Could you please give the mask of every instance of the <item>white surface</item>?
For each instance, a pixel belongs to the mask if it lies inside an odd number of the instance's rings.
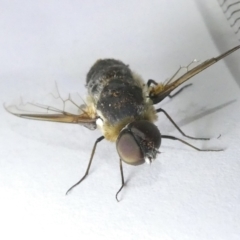
[[[96,131],[92,132],[80,126],[33,121],[17,118],[7,113],[1,107],[0,144],[1,148],[0,155],[0,239],[172,239],[207,240],[211,239],[234,240],[240,238],[240,152],[239,148],[240,118],[239,88],[237,84],[240,78],[239,68],[240,52],[237,52],[198,75],[191,81],[195,84],[174,99],[165,101],[162,106],[182,128],[187,134],[195,136],[212,136],[213,140],[206,142],[188,141],[202,148],[225,148],[225,152],[197,152],[181,144],[166,140],[162,140],[161,154],[153,164],[134,167],[123,165],[127,185],[120,195],[121,202],[117,203],[114,197],[120,186],[120,177],[118,157],[114,145],[105,141],[99,144],[90,173],[86,180],[66,197],[64,192],[83,175],[87,165],[93,143],[100,133]],[[238,44],[236,39],[216,1],[167,0],[162,1],[94,1],[25,1],[1,1],[0,30],[0,101],[9,103],[20,96],[30,100],[37,99],[51,91],[56,80],[62,92],[77,92],[86,97],[85,75],[96,59],[107,57],[117,58],[127,63],[145,79],[151,78],[161,82],[173,74],[180,64],[188,64],[194,57],[203,60],[218,55]],[[181,136],[164,117],[160,116],[157,124],[162,133]],[[220,139],[216,139],[219,133],[223,134]]]

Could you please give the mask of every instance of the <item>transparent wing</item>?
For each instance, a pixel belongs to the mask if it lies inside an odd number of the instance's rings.
[[[165,83],[160,83],[155,86],[151,87],[149,95],[150,99],[152,100],[154,104],[158,103],[164,99],[166,97],[176,88],[194,76],[212,65],[227,56],[240,48],[240,45],[239,45],[226,52],[219,56],[215,58],[212,58],[201,63],[191,69],[191,67],[195,62],[196,64],[196,60],[195,60],[187,66],[185,67],[180,67],[178,71],[174,74],[172,78]],[[179,77],[178,77],[182,70],[184,70],[187,72],[185,73]]]
[[[56,122],[67,123],[79,124],[84,126],[92,130],[96,129],[96,116],[95,109],[93,106],[85,104],[79,105],[74,101],[72,99],[70,93],[67,99],[63,100],[58,91],[57,96],[50,94],[57,101],[61,103],[62,107],[57,107],[36,103],[28,102],[24,104],[23,102],[17,105],[10,105],[8,106],[4,105],[5,109],[10,113],[16,116],[23,118],[36,120]]]

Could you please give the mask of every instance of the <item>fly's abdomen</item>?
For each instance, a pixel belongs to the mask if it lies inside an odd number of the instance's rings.
[[[89,94],[94,98],[95,102],[97,102],[101,93],[101,92],[106,85],[113,79],[124,79],[128,80],[133,81],[132,75],[131,71],[127,65],[120,61],[112,59],[106,59],[102,60],[99,60],[92,66],[87,75],[87,77],[86,81]]]
[[[101,112],[101,114],[111,125],[115,125],[120,121],[127,118],[135,118],[140,115],[144,107],[144,100],[142,88],[139,85],[139,84],[133,76],[131,71],[128,66],[120,61],[112,59],[106,59],[97,61],[90,70],[87,75],[87,85],[88,91],[94,100],[97,110]]]

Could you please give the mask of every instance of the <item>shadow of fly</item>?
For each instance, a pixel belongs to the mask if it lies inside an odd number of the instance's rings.
[[[158,83],[151,79],[145,84],[141,77],[130,69],[129,66],[118,60],[112,59],[100,59],[92,66],[87,75],[86,80],[86,87],[88,91],[88,96],[85,103],[79,106],[70,97],[65,101],[58,92],[58,96],[65,105],[67,100],[78,108],[78,113],[74,114],[60,109],[45,105],[29,103],[37,108],[47,110],[43,113],[29,112],[25,112],[16,105],[5,106],[7,111],[16,116],[28,119],[57,122],[79,124],[91,130],[100,129],[102,136],[96,139],[93,147],[88,165],[85,173],[79,181],[70,188],[66,193],[67,194],[75,187],[81,183],[88,175],[96,148],[98,143],[105,139],[112,142],[116,142],[116,147],[120,161],[121,186],[115,195],[118,202],[118,195],[125,185],[122,162],[132,165],[139,165],[145,163],[151,164],[156,158],[158,154],[162,139],[166,139],[178,141],[198,151],[222,151],[222,149],[200,149],[182,139],[169,135],[162,135],[157,127],[154,123],[157,119],[157,113],[164,114],[167,118],[184,137],[196,140],[209,140],[209,138],[200,138],[192,137],[184,133],[164,109],[160,108],[155,108],[154,105],[160,102],[167,97],[171,98],[175,96],[191,84],[182,87],[174,94],[171,93],[182,84],[197,74],[240,48],[240,46],[237,46],[219,56],[208,60],[193,67],[197,61],[195,60],[185,67],[180,67],[172,77],[163,83]]]

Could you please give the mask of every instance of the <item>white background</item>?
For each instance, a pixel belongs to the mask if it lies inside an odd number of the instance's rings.
[[[119,196],[121,200],[118,204],[115,199],[115,194],[121,185],[118,158],[114,144],[104,141],[99,144],[90,173],[86,180],[66,197],[65,191],[84,174],[94,141],[100,135],[100,131],[91,131],[80,126],[25,120],[10,115],[1,106],[0,144],[0,239],[167,239],[205,239],[240,239],[240,108],[239,97],[240,73],[239,69],[240,52],[237,52],[192,79],[193,85],[174,99],[165,101],[162,106],[187,134],[200,137],[209,136],[213,138],[210,142],[188,141],[202,149],[225,148],[225,152],[198,152],[181,144],[168,140],[163,140],[158,159],[151,166],[145,165],[137,167],[123,165],[127,185]],[[85,78],[87,72],[96,59],[108,57],[120,59],[128,64],[146,80],[151,78],[161,82],[172,75],[180,65],[185,65],[195,58],[203,60],[216,56],[237,45],[238,41],[228,24],[217,1],[198,0],[124,1],[62,1],[26,1],[1,0],[0,5],[0,103],[9,103],[22,95],[27,100],[39,99],[53,90],[55,80],[62,94],[77,91],[81,96],[86,97]],[[157,124],[162,133],[181,136],[161,114]],[[221,139],[216,138],[221,133]]]

